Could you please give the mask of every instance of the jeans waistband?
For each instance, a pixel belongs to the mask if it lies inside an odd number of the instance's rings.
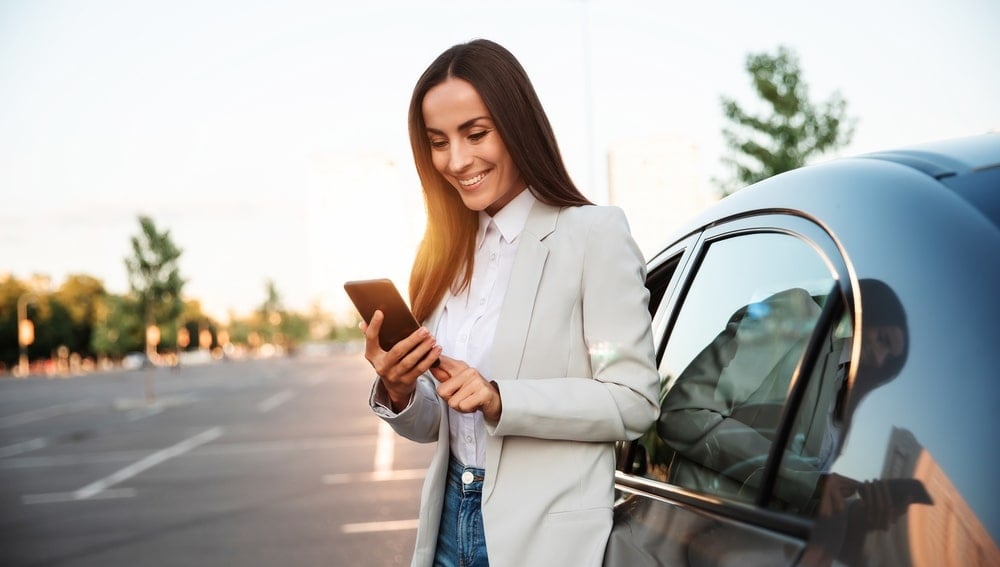
[[[486,470],[479,468],[466,466],[455,459],[451,458],[449,463],[448,482],[456,488],[461,488],[463,494],[476,493],[481,493]]]

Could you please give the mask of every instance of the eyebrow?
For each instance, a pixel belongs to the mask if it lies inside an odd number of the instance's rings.
[[[461,131],[469,128],[473,126],[477,121],[482,120],[492,120],[491,116],[486,115],[482,116],[475,117],[464,122],[458,126],[458,130]],[[443,135],[443,131],[433,128],[427,127],[426,131],[430,133],[439,134]]]

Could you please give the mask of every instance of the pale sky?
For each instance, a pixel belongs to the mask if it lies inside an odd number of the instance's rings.
[[[304,310],[315,300],[332,310],[343,307],[343,280],[387,275],[403,285],[422,224],[422,205],[407,142],[406,110],[413,83],[435,56],[453,44],[481,36],[500,42],[513,52],[527,69],[553,124],[570,172],[589,198],[607,202],[606,154],[615,144],[666,138],[688,141],[700,148],[705,192],[712,176],[723,176],[720,95],[726,94],[752,106],[745,55],[786,45],[797,51],[814,102],[840,91],[859,124],[853,141],[839,156],[1000,129],[1000,3],[993,0],[904,0],[815,3],[786,0],[671,2],[537,0],[532,2],[406,2],[118,0],[0,0],[0,273],[50,275],[57,286],[72,272],[96,276],[115,294],[128,291],[124,261],[140,213],[150,215],[185,250],[180,262],[187,298],[200,298],[209,312],[223,319],[229,309],[244,315],[265,300],[265,280],[273,279],[288,308]]]

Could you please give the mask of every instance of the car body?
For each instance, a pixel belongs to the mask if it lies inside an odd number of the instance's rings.
[[[649,261],[647,283],[662,390],[660,419],[640,440],[619,444],[614,523],[604,564],[634,567],[661,565],[1000,565],[1000,483],[997,479],[1000,412],[1000,371],[993,356],[1000,350],[1000,132],[825,162],[777,175],[720,200],[681,228],[668,246]]]
[[[141,352],[128,352],[122,359],[122,368],[128,370],[133,370],[151,367],[152,363],[145,353]]]

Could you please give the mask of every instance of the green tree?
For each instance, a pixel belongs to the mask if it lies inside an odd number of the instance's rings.
[[[28,292],[28,288],[20,281],[12,277],[0,279],[0,368],[10,369],[17,364],[19,353],[17,309],[18,299],[24,294]],[[37,321],[34,314],[37,307],[33,304],[28,306],[29,314],[33,321]]]
[[[805,165],[809,158],[845,146],[852,139],[856,121],[846,115],[846,100],[837,91],[825,102],[814,104],[810,100],[797,55],[787,47],[780,46],[775,54],[757,53],[748,55],[745,66],[751,77],[754,90],[769,108],[761,114],[754,114],[743,109],[734,99],[723,96],[721,102],[724,115],[731,123],[722,132],[726,145],[737,155],[723,158],[723,162],[735,170],[735,180],[715,180],[724,196],[741,187]]]
[[[38,318],[35,327],[35,341],[28,348],[29,359],[37,359],[56,356],[57,350],[61,347],[65,347],[71,351],[75,351],[74,324],[70,312],[65,305],[52,294],[39,295],[38,304]]]
[[[266,299],[259,309],[260,321],[261,324],[257,330],[260,334],[267,342],[276,343],[281,342],[282,336],[282,324],[288,315],[284,312],[280,295],[273,280],[269,279],[265,281],[266,295]]]
[[[119,359],[126,353],[141,350],[144,343],[144,327],[140,315],[140,309],[134,301],[122,296],[110,294],[104,294],[98,303],[95,327],[91,339],[91,346],[96,355]]]
[[[68,277],[53,295],[53,299],[64,306],[68,314],[71,324],[71,337],[69,342],[66,346],[72,351],[87,357],[93,356],[95,352],[92,348],[92,337],[97,319],[99,306],[105,293],[103,283],[99,280],[88,275],[76,274]]]
[[[182,252],[172,241],[169,230],[159,232],[153,220],[146,216],[138,216],[141,233],[131,238],[132,256],[124,258],[129,278],[130,290],[138,305],[144,326],[173,324],[184,309],[181,294],[185,281],[180,276],[178,262]],[[146,344],[147,352],[153,351],[152,345]]]

